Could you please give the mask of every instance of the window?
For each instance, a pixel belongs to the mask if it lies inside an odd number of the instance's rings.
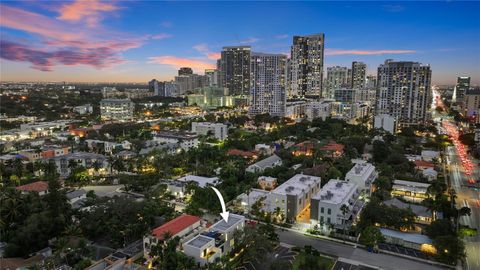
[[[331,223],[331,220],[329,216],[327,219],[328,224],[329,223]]]
[[[328,207],[327,212],[330,216],[331,214],[331,209],[329,208]]]
[[[324,207],[321,207],[321,213],[324,213]]]
[[[322,222],[324,222],[324,217],[322,216],[320,216],[320,222],[324,223]]]

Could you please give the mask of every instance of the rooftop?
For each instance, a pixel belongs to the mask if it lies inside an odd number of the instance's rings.
[[[99,160],[101,159],[105,159],[107,158],[103,155],[95,153],[85,152],[75,152],[66,155],[53,157],[51,159],[55,160],[62,159],[95,159]]]
[[[301,174],[297,174],[282,184],[272,191],[273,193],[285,195],[288,194],[293,194],[297,195],[302,193],[310,189],[316,184],[321,182],[321,178],[316,176],[307,175]]]
[[[48,189],[48,182],[44,181],[38,181],[32,183],[16,187],[16,189],[21,191],[25,191],[32,192],[30,191],[36,192],[40,192],[47,191]]]
[[[189,245],[197,248],[201,248],[210,242],[215,240],[216,239],[203,235],[198,235],[183,245]]]
[[[260,176],[259,178],[258,176],[258,181],[272,182],[277,180],[278,179],[273,177],[267,176]]]
[[[256,163],[251,165],[252,166],[256,166],[261,168],[265,168],[269,167],[278,162],[281,161],[281,158],[276,155],[273,155],[257,162]]]
[[[372,164],[368,163],[358,163],[354,165],[354,167],[346,174],[348,175],[350,174],[359,176],[367,174],[368,176],[373,170],[374,172],[375,168]]]
[[[344,148],[344,145],[340,144],[337,143],[332,141],[332,142],[329,143],[321,148],[321,150],[328,151],[333,151],[342,152]]]
[[[427,188],[431,185],[428,183],[424,183],[411,181],[399,180],[394,180],[393,184],[396,185],[403,186],[418,187]]]
[[[198,138],[198,135],[196,133],[177,131],[160,131],[155,135],[158,137],[170,138],[177,139],[193,139]]]
[[[247,203],[248,202],[252,205],[262,197],[266,196],[270,193],[269,192],[261,189],[257,189],[253,188],[254,189],[251,189],[249,194],[248,195],[245,193],[240,194],[237,198],[240,198],[243,202]]]
[[[406,209],[410,208],[417,216],[426,217],[431,217],[432,215],[433,214],[429,211],[427,207],[420,205],[407,203],[400,200],[396,198],[392,198],[392,199],[385,201],[384,200],[384,204],[390,206],[394,206],[401,209]]]
[[[431,162],[426,161],[422,160],[415,160],[414,162],[416,167],[427,167],[434,168],[434,164]]]
[[[430,244],[433,242],[432,241],[428,236],[420,234],[414,233],[407,233],[388,229],[382,228],[380,228],[381,233],[386,236],[402,239],[405,241],[418,244]]]
[[[67,193],[66,195],[67,199],[70,199],[68,200],[82,196],[87,193],[84,189],[78,189]]]
[[[199,221],[200,221],[200,217],[184,214],[166,223],[161,226],[154,229],[153,228],[152,235],[155,236],[158,240],[163,240],[164,234],[167,232],[171,233],[172,235],[173,236]]]
[[[338,204],[342,203],[349,194],[353,192],[357,189],[357,185],[353,182],[348,182],[341,180],[336,179],[332,179],[326,184],[325,184],[319,192],[312,197],[312,199],[316,199],[321,201],[332,204]]]
[[[216,185],[219,181],[220,179],[217,177],[205,177],[193,175],[187,175],[183,177],[177,179],[177,181],[186,182],[196,182],[199,186],[203,188],[207,186],[208,184],[212,185]]]
[[[133,102],[129,99],[116,99],[110,98],[112,99],[103,99],[102,98],[101,103],[105,102],[112,103],[118,103]]]
[[[232,155],[246,157],[253,157],[257,155],[257,154],[253,152],[245,151],[237,149],[229,149],[227,153],[228,155]]]
[[[230,213],[228,220],[228,223],[226,222],[222,219],[213,225],[212,224],[211,230],[214,230],[222,232],[228,231],[230,228],[238,224],[239,222],[243,222],[245,219],[245,217],[243,216]]]

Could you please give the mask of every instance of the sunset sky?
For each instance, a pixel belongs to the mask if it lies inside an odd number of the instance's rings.
[[[289,54],[292,36],[325,32],[325,67],[336,65],[350,66],[352,61],[363,61],[367,63],[370,74],[375,74],[377,66],[386,59],[418,61],[432,66],[433,82],[439,84],[453,84],[457,76],[471,76],[473,83],[480,84],[480,2],[263,2],[221,2],[101,1],[92,0],[88,1],[1,1],[0,10],[1,48],[0,52],[1,80],[36,81],[107,82],[146,82],[151,79],[171,80],[180,66],[188,66],[203,74],[204,68],[213,68],[222,46],[235,45],[251,45],[253,51]]]

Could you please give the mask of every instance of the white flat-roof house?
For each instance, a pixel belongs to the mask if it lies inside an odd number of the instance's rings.
[[[238,230],[243,231],[245,224],[245,217],[240,215],[230,214],[228,221],[228,223],[222,219],[210,227],[208,231],[201,234],[193,238],[189,241],[183,244],[183,251],[186,255],[194,258],[196,262],[200,263],[202,265],[212,262],[217,258],[222,256],[223,254],[227,254],[231,251],[235,244],[234,233]]]
[[[377,177],[378,173],[373,165],[369,163],[362,161],[358,161],[350,171],[346,174],[345,181],[352,182],[356,183],[360,191],[363,191],[370,194],[371,187],[373,182]]]
[[[266,144],[256,144],[255,147],[255,152],[260,153],[258,154],[271,155],[273,154],[275,149],[271,146]]]
[[[186,193],[186,187],[187,183],[186,182],[176,181],[165,181],[167,182],[163,182],[167,185],[167,191],[177,198],[181,198],[185,197]]]
[[[360,193],[357,185],[355,182],[351,182],[335,179],[331,179],[328,183],[324,185],[320,191],[312,197],[311,202],[310,214],[311,224],[328,224],[337,225],[350,224],[353,222],[363,206],[363,202],[358,199]],[[341,210],[342,205],[346,205],[348,208],[348,212],[344,215]]]
[[[301,174],[297,174],[270,192],[267,197],[266,202],[266,211],[271,212],[275,212],[278,207],[281,213],[283,213],[286,219],[295,220],[300,212],[306,208],[310,203],[310,198],[320,190],[321,182],[321,178],[319,177]]]
[[[185,132],[177,131],[161,131],[156,133],[156,134],[153,138],[153,140],[161,144],[163,143],[168,144],[170,143],[177,144],[184,150],[187,150],[191,148],[197,147],[199,142],[198,139],[198,135],[194,133]]]
[[[272,190],[277,186],[277,178],[266,176],[259,176],[257,180],[258,185],[263,189]]]
[[[213,263],[216,259],[221,257],[222,253],[220,249],[215,246],[216,242],[215,238],[210,237],[203,235],[198,235],[183,245],[183,251],[186,255],[194,258],[194,260],[202,265],[209,263]]]
[[[228,136],[228,129],[227,125],[221,123],[199,122],[192,122],[191,132],[198,134],[196,135],[212,135],[217,139],[222,141],[226,139]]]
[[[193,175],[186,175],[186,176],[179,178],[175,181],[186,182],[193,182],[197,183],[199,187],[204,188],[208,185],[214,186],[220,183],[220,179],[217,177],[205,177]]]
[[[244,212],[247,213],[251,211],[251,209],[252,205],[256,203],[258,201],[263,198],[265,198],[270,194],[269,191],[264,190],[260,189],[251,189],[247,196],[247,193],[243,193],[238,196],[237,195],[237,200],[239,200],[242,208],[243,208]]]
[[[281,158],[276,155],[271,155],[273,156],[268,157],[253,164],[247,167],[246,171],[249,172],[254,173],[263,172],[266,168],[271,168],[282,165],[282,161]]]

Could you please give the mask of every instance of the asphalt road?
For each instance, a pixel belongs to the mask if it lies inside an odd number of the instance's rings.
[[[285,231],[277,230],[281,242],[291,245],[302,247],[306,245],[310,245],[320,251],[320,252],[344,258],[362,263],[366,265],[378,267],[382,269],[387,269],[396,270],[400,269],[417,270],[443,269],[439,267],[405,258],[391,255],[378,253],[371,253],[359,248],[355,248],[351,246],[316,238],[311,237],[298,233],[290,231]]]
[[[471,215],[462,217],[459,222],[464,225],[467,225],[478,230],[480,233],[480,208],[477,203],[480,198],[480,192],[470,188],[466,187],[467,179],[463,173],[460,161],[454,148],[449,146],[446,150],[450,171],[451,186],[456,190],[457,197],[456,202],[458,207],[468,206],[471,210]],[[467,263],[468,269],[480,269],[480,236],[478,236],[465,238],[465,246],[467,258]],[[477,168],[474,173],[475,180],[479,178],[479,168]]]

